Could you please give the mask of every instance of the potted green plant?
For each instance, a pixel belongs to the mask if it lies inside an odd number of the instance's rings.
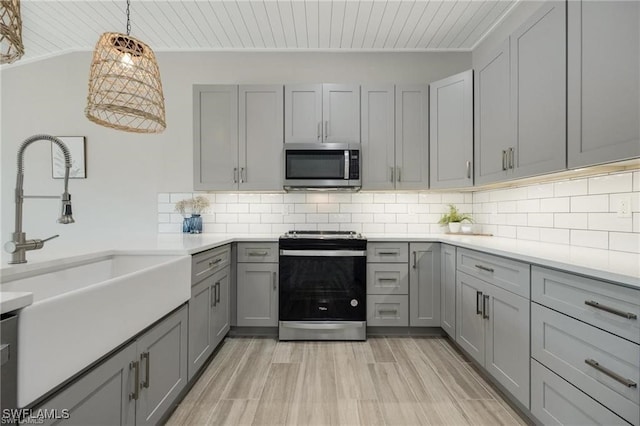
[[[473,218],[469,215],[460,213],[455,205],[449,203],[448,208],[448,212],[443,215],[438,222],[441,225],[448,225],[450,233],[460,233],[461,222],[466,221],[473,223]]]

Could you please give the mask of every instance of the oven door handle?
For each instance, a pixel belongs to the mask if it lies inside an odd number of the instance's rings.
[[[281,256],[288,256],[321,257],[366,257],[366,250],[282,250],[281,248],[280,253]]]
[[[299,323],[291,321],[281,321],[280,325],[285,328],[297,329],[314,330],[339,330],[353,328],[359,328],[363,326],[363,322],[336,323]]]

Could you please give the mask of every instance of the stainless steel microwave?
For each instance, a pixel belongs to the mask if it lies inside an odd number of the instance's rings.
[[[361,157],[360,144],[338,143],[289,143],[284,145],[284,190],[359,190],[362,184],[361,179]]]

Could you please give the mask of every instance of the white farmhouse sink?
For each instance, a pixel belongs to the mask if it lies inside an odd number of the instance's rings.
[[[20,310],[18,325],[18,407],[24,407],[111,351],[186,301],[190,299],[190,256],[177,256],[130,254],[101,254],[62,265],[45,267],[18,274],[3,274],[2,291],[33,292],[33,304]]]

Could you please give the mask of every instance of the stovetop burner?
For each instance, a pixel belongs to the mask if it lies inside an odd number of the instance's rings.
[[[361,234],[354,231],[346,231],[330,230],[324,231],[302,230],[292,230],[285,233],[281,238],[292,239],[302,238],[309,239],[365,239]]]

